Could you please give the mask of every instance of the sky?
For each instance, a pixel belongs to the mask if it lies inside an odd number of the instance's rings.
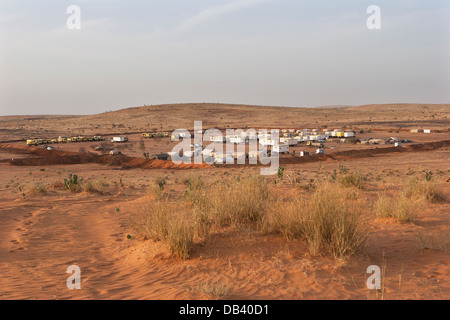
[[[446,0],[239,0],[69,0],[0,0],[0,115],[53,114],[91,114],[145,105],[202,102],[302,107],[330,105],[354,105],[392,103],[450,103],[450,1]],[[371,15],[366,9],[372,4],[380,8],[381,28],[370,30],[365,23]],[[67,22],[71,15],[66,11],[71,4],[80,7],[80,29],[68,29]]]

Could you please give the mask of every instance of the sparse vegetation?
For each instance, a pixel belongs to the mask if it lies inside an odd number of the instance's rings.
[[[363,174],[362,174],[360,170],[356,170],[355,172],[346,174],[345,175],[338,178],[338,182],[342,185],[346,187],[355,187],[359,189],[364,189],[366,185],[367,178],[368,177]]]
[[[73,175],[70,171],[68,174],[68,179],[64,179],[64,184],[66,189],[71,191],[72,192],[79,192],[81,189],[81,179],[79,182],[78,178],[78,175]]]
[[[436,182],[428,179],[424,180],[420,180],[416,177],[412,177],[405,186],[403,190],[404,195],[408,198],[411,198],[415,200],[420,200],[426,202],[436,202],[441,200],[445,200],[443,193],[438,186]]]
[[[32,185],[30,189],[30,193],[38,195],[43,195],[47,194],[47,186],[41,183],[36,183]]]
[[[84,192],[92,193],[96,193],[103,194],[105,193],[105,190],[104,190],[107,185],[105,181],[101,179],[95,180],[97,181],[87,180],[87,181],[83,183],[82,187]]]
[[[364,245],[368,235],[368,231],[367,227],[364,223],[357,204],[346,199],[345,194],[345,190],[337,189],[332,185],[325,183],[318,188],[310,198],[297,200],[287,204],[285,203],[279,206],[269,214],[263,226],[263,230],[282,234],[288,238],[303,238],[308,242],[311,254],[316,255],[325,250],[333,254],[334,257],[339,259],[350,256],[359,251]]]
[[[377,200],[374,205],[374,211],[377,217],[382,218],[393,218],[400,222],[414,222],[417,217],[417,212],[420,206],[416,203],[412,202],[404,196],[402,195],[396,198],[392,198],[385,194],[381,194]]]
[[[223,298],[229,294],[231,290],[229,286],[225,281],[221,280],[215,280],[217,281],[209,280],[211,281],[206,281],[199,284],[193,288],[194,293],[195,292],[199,292],[211,298],[219,300]]]

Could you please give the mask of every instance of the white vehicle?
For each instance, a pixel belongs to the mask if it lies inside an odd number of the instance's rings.
[[[310,155],[309,151],[301,151],[300,154],[301,157],[305,156],[309,156]]]
[[[123,143],[128,141],[128,138],[124,137],[113,137],[111,141],[112,142],[119,143]]]
[[[211,142],[226,142],[226,137],[222,136],[211,136],[210,139]]]
[[[325,153],[323,148],[318,148],[320,149],[316,149],[316,154],[324,154]]]
[[[393,145],[396,147],[402,147],[402,143],[401,142],[397,142]]]
[[[276,146],[273,146],[272,149],[272,153],[289,153],[289,145],[280,145]]]

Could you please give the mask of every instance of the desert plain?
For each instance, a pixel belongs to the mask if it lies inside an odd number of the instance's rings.
[[[0,299],[238,299],[284,299],[288,300],[347,299],[369,300],[428,299],[444,300],[450,298],[450,119],[450,105],[406,104],[296,108],[199,103],[195,104],[148,105],[86,116],[52,115],[0,116]],[[366,145],[335,140],[325,142],[325,154],[298,157],[300,151],[309,149],[304,143],[294,147],[295,154],[280,156],[281,174],[261,177],[259,165],[173,165],[171,161],[147,159],[142,155],[169,152],[175,145],[168,137],[143,139],[141,133],[181,129],[193,130],[194,121],[203,121],[203,129],[214,128],[270,129],[339,128],[355,130],[358,140],[371,138],[409,140],[399,148],[389,144]],[[314,243],[303,226],[305,212],[315,209],[335,198],[338,212],[343,204],[354,213],[358,228],[364,235],[355,250],[336,253],[334,239]],[[154,236],[152,214],[159,209],[173,217],[177,215],[194,229],[182,254],[163,237]],[[123,155],[113,155],[95,150],[99,142],[54,144],[55,150],[45,150],[40,146],[26,146],[26,139],[79,136],[127,136],[130,142],[115,146]],[[246,203],[246,194],[233,194],[228,205],[220,196],[254,178],[256,182],[247,184],[250,195],[255,186],[264,189],[263,203]],[[237,221],[207,216],[211,212],[239,210],[240,200],[259,215]],[[69,290],[66,284],[68,278],[67,267],[77,265],[81,270],[81,290]],[[367,267],[378,265],[382,273],[380,290],[367,288]],[[66,189],[65,180],[77,174],[79,187]],[[201,186],[202,200],[193,197],[193,180]],[[198,232],[198,214],[205,222],[203,232]],[[324,185],[330,199],[321,197],[318,193]],[[412,133],[412,129],[429,129],[431,133]]]

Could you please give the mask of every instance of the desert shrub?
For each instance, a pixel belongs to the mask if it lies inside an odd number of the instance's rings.
[[[225,281],[221,280],[215,280],[217,281],[209,280],[211,281],[206,281],[199,284],[193,288],[194,293],[195,292],[199,292],[211,298],[219,300],[226,296],[231,292],[230,287]]]
[[[418,231],[417,238],[419,241],[420,248],[424,249],[429,248],[427,249],[439,250],[445,252],[450,253],[450,229],[446,229],[448,230],[430,232],[424,231]]]
[[[440,189],[435,181],[429,180],[420,180],[416,177],[412,177],[405,186],[403,190],[403,193],[406,197],[427,202],[436,202],[441,200],[445,200],[443,193]]]
[[[284,175],[285,168],[283,167],[278,167],[277,173],[277,177],[280,179],[282,179]]]
[[[186,211],[180,210],[180,204],[172,203],[166,198],[162,199],[158,199],[148,201],[140,213],[132,218],[131,225],[137,238],[144,240],[162,241],[167,246],[171,253],[182,259],[188,258],[194,242],[193,240],[195,231],[192,216]]]
[[[103,194],[105,193],[104,189],[107,185],[104,180],[100,179],[93,181],[89,180],[83,183],[82,187],[84,192],[92,193],[96,193]]]
[[[159,176],[154,178],[154,184],[162,191],[163,191],[165,186],[167,182],[167,177],[163,176]]]
[[[41,183],[35,183],[37,184],[33,184],[30,188],[30,193],[39,195],[43,195],[47,194],[47,186]]]
[[[187,181],[188,189],[185,194],[187,198],[197,210],[202,212],[204,221],[209,219],[211,224],[219,227],[230,226],[237,227],[252,222],[260,222],[269,207],[270,193],[268,188],[261,176],[249,176],[241,178],[239,177],[223,181],[217,181],[211,185],[206,186],[201,179],[190,179]]]
[[[78,175],[73,175],[70,171],[68,174],[68,179],[64,179],[64,184],[66,189],[71,191],[72,192],[79,192],[81,189],[81,185],[82,179],[78,180]]]
[[[277,233],[289,239],[305,239],[309,246],[310,254],[317,255],[323,250],[329,251],[336,258],[344,258],[352,255],[360,250],[365,243],[368,235],[368,231],[367,226],[364,222],[357,203],[346,197],[347,189],[344,190],[336,188],[336,185],[325,183],[318,187],[310,197],[286,202],[279,202],[271,207],[271,209],[264,217],[262,224],[262,233]]]
[[[381,194],[377,200],[374,205],[374,212],[376,213],[377,217],[392,218],[400,222],[414,222],[417,217],[417,212],[420,207],[418,203],[411,202],[409,199],[402,195],[402,196],[395,198],[391,198],[385,194]]]
[[[237,227],[245,224],[249,222],[260,222],[269,207],[270,199],[270,193],[268,188],[261,176],[247,176],[237,180],[215,186],[208,195],[207,199],[210,203],[206,207],[208,208],[214,224],[218,226],[232,226]]]
[[[310,246],[311,253],[316,254],[322,246],[332,253],[335,258],[342,258],[350,256],[357,252],[362,248],[366,241],[368,236],[368,229],[362,218],[359,208],[352,202],[345,198],[345,190],[338,190],[332,185],[325,184],[317,189],[310,201],[307,202],[305,207],[299,208],[302,220],[302,230],[303,234]]]
[[[297,199],[292,203],[288,203],[279,201],[271,205],[271,208],[263,218],[261,225],[261,230],[263,234],[278,234],[283,236],[288,239],[298,239],[303,236],[302,229],[302,217],[304,206],[304,200]]]
[[[346,174],[345,175],[338,178],[338,182],[342,185],[346,187],[355,187],[359,189],[364,189],[366,184],[367,178],[364,174],[362,174],[360,170],[356,170],[355,172]]]

